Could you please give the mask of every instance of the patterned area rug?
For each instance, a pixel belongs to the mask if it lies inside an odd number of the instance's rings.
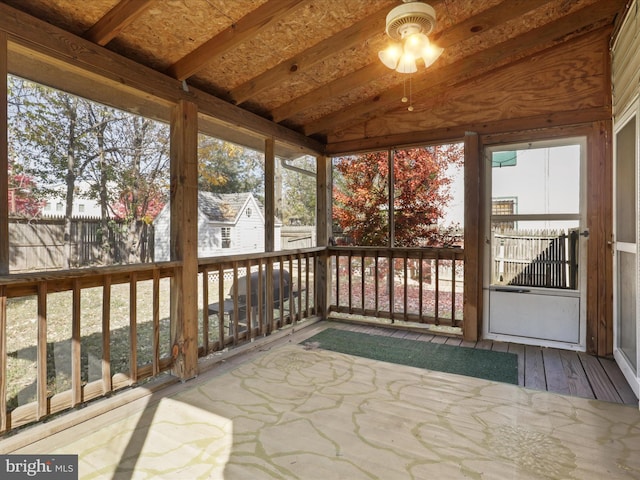
[[[626,406],[529,390],[513,385],[404,366],[319,349],[305,350],[301,345],[289,344],[257,355],[235,369],[214,377],[212,371],[182,385],[183,389],[170,397],[154,397],[135,414],[120,415],[114,410],[104,422],[87,422],[23,449],[22,453],[78,453],[80,478],[85,479],[352,479],[425,479],[429,478],[522,479],[567,479],[640,478],[640,411]]]

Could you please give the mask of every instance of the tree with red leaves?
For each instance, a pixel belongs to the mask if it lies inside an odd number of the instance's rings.
[[[35,183],[33,179],[27,175],[22,173],[14,173],[10,165],[9,170],[8,201],[10,216],[31,217],[36,217],[40,214],[44,205],[43,201],[39,199],[34,195]]]
[[[393,184],[394,246],[410,247],[442,245],[448,233],[438,229],[438,223],[444,216],[448,203],[451,199],[451,186],[450,165],[461,166],[463,161],[463,145],[455,144],[409,149],[392,152]],[[335,221],[352,244],[366,246],[389,246],[389,190],[390,165],[387,152],[374,152],[360,155],[338,158],[335,164],[337,174],[334,180],[334,197],[333,216]]]

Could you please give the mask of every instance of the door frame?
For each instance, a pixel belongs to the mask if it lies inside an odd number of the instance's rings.
[[[614,255],[613,268],[613,351],[614,359],[637,397],[640,397],[640,254],[638,247],[640,243],[640,101],[637,97],[616,120],[613,126],[613,207],[613,240],[612,251]],[[617,229],[617,135],[628,123],[635,116],[635,192],[636,214],[636,238],[635,249],[623,247],[620,250],[636,254],[636,293],[635,297],[636,311],[636,371],[619,348],[618,289],[619,287],[617,253],[620,247],[616,237]]]
[[[587,327],[587,268],[578,268],[578,290],[558,290],[557,295],[562,296],[571,296],[574,291],[579,299],[579,323],[578,342],[576,343],[497,333],[491,333],[490,303],[491,261],[492,249],[490,248],[491,238],[492,176],[491,156],[493,152],[509,150],[524,150],[530,148],[537,148],[558,147],[576,144],[580,146],[580,177],[579,210],[578,219],[580,232],[588,231],[587,214],[587,181],[586,177],[588,158],[588,139],[586,135],[579,135],[550,139],[539,139],[509,143],[488,145],[484,147],[482,155],[482,168],[484,172],[485,186],[483,234],[486,248],[484,248],[482,289],[483,301],[483,338],[493,340],[579,351],[586,351]],[[587,265],[587,238],[579,235],[579,266]],[[555,221],[566,217],[561,214],[549,214],[544,217]],[[546,291],[550,294],[550,289],[526,287],[535,293]],[[522,215],[513,215],[524,221],[530,216]]]

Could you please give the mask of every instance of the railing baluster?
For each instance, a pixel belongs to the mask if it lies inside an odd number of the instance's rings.
[[[37,304],[37,316],[38,320],[37,331],[37,413],[36,420],[39,420],[48,414],[47,402],[47,283],[43,281],[38,283]]]
[[[263,280],[265,273],[264,264],[259,260],[258,267],[258,280],[259,278],[258,287],[257,302],[259,306],[264,305],[265,298],[264,297],[264,285]],[[266,328],[265,330],[266,322],[266,317],[265,319],[266,312],[264,308],[258,308],[257,316],[259,325],[258,331],[260,336],[266,335]]]
[[[366,306],[365,305],[366,291],[365,293],[365,255],[364,250],[361,254],[360,259],[361,265],[360,263],[361,277],[361,306],[362,310],[365,310]]]
[[[160,295],[160,279],[158,270],[153,270],[153,311],[152,316],[153,328],[152,349],[153,353],[152,362],[152,371],[154,376],[160,372]]]
[[[266,264],[264,292],[270,292],[263,301],[265,301],[267,318],[267,328],[266,335],[270,334],[275,331],[275,321],[273,313],[274,311],[274,307],[273,290],[274,292],[273,275],[274,267],[272,258],[268,258]]]
[[[457,326],[456,313],[456,277],[455,273],[456,269],[456,264],[455,257],[452,256],[451,259],[451,326]]]
[[[408,255],[408,250],[403,257],[403,300],[404,320],[408,322],[408,264],[409,260]]]
[[[234,305],[232,318],[230,318],[231,326],[230,330],[233,332],[233,345],[237,345],[238,342],[239,330],[238,318],[239,314],[239,303],[238,298],[239,294],[238,275],[238,267],[236,261],[233,264],[233,281],[232,285],[233,295],[233,301]]]
[[[245,274],[246,280],[245,287],[246,297],[245,306],[246,313],[245,311],[246,319],[245,317],[246,327],[246,334],[248,338],[252,339],[254,338],[253,317],[253,309],[252,311],[253,303],[253,295],[251,281],[251,263],[249,259],[245,263]],[[258,278],[258,284],[259,282],[259,276]]]
[[[4,380],[7,378],[7,299],[5,286],[0,286],[0,378]],[[0,432],[4,432],[8,429],[7,406],[7,381],[0,381]]]
[[[349,314],[353,313],[352,300],[352,280],[353,282],[352,273],[352,255],[350,251],[347,258],[348,260],[347,266],[348,276],[348,302]]]
[[[303,257],[302,254],[298,254],[298,311],[300,315],[299,319],[307,318],[309,315],[309,288],[302,288],[302,275],[301,270],[304,260],[304,271],[305,285],[309,285],[309,257]],[[302,296],[304,292],[305,303],[303,310],[302,306]]]
[[[395,290],[394,286],[395,274],[395,259],[394,255],[393,250],[388,250],[388,273],[387,284],[389,295],[389,314],[390,312],[391,323],[394,323],[395,301]]]
[[[209,314],[208,310],[209,300],[209,271],[205,268],[202,273],[202,306],[203,304],[202,313],[203,345],[204,355],[206,356],[209,352]]]
[[[435,258],[435,325],[440,325],[439,316],[439,291],[440,281],[439,277],[440,267],[440,255],[437,250]]]
[[[74,407],[82,402],[81,366],[81,291],[79,281],[76,277],[73,282],[72,321],[72,361],[71,365],[72,369],[72,397],[71,406]]]
[[[340,286],[341,282],[340,269],[340,261],[341,255],[338,253],[336,253],[335,258],[336,269],[335,274],[335,298],[336,306],[340,307]]]
[[[419,283],[418,288],[419,292],[418,307],[418,312],[419,322],[422,323],[424,322],[423,315],[423,305],[424,285],[423,266],[424,262],[423,251],[421,250],[419,254],[418,277],[418,281]]]
[[[219,349],[224,349],[226,343],[225,339],[224,324],[224,314],[225,316],[224,308],[219,308],[218,315]],[[224,289],[224,270],[221,264],[218,269],[218,301],[221,306],[224,301],[225,294]]]
[[[102,378],[102,386],[103,396],[112,391],[112,387],[110,351],[110,327],[111,299],[111,276],[107,275],[104,279],[103,287],[102,306],[102,360],[101,364]]]
[[[130,347],[130,383],[132,384],[136,383],[138,374],[137,372],[138,368],[137,363],[137,275],[134,271],[130,277],[130,284],[129,295],[130,299],[129,308],[129,325]]]
[[[376,251],[374,255],[374,276],[375,293],[374,308],[376,316],[379,314],[379,253]]]

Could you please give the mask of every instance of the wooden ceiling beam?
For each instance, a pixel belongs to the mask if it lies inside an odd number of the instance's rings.
[[[0,2],[0,29],[7,33],[9,41],[9,53],[16,51],[22,55],[30,55],[56,67],[71,71],[81,69],[94,79],[95,84],[118,90],[123,90],[130,94],[126,99],[131,99],[135,95],[141,96],[147,101],[166,102],[175,103],[181,100],[188,100],[198,104],[199,113],[211,116],[216,122],[231,128],[240,128],[293,145],[298,146],[308,152],[323,153],[324,145],[313,139],[254,114],[192,87],[185,91],[181,82],[110,51],[91,42],[13,8]],[[126,110],[135,109],[136,105],[113,105]]]
[[[384,31],[386,18],[389,8],[385,7],[353,25],[289,59],[284,61],[272,68],[242,84],[230,91],[230,96],[237,104],[241,104],[247,100],[276,85],[286,82],[286,78],[291,75],[298,74],[350,47],[364,42],[375,35]]]
[[[439,46],[443,48],[447,48],[466,40],[473,36],[491,29],[510,21],[510,20],[520,17],[530,11],[541,7],[553,0],[540,0],[536,2],[531,2],[531,0],[504,0],[504,1],[465,20],[453,26],[445,31],[441,31],[437,35],[433,35],[431,39]]]
[[[292,117],[297,113],[307,110],[314,107],[330,98],[334,98],[344,94],[351,90],[365,85],[373,78],[379,78],[393,73],[381,63],[377,62],[363,67],[344,77],[335,80],[325,85],[280,106],[270,112],[271,118],[277,123]]]
[[[599,0],[599,1],[536,29],[531,30],[512,39],[490,47],[474,55],[434,70],[420,79],[414,79],[412,87],[414,95],[442,84],[450,87],[491,71],[494,67],[502,64],[507,60],[525,52],[533,54],[532,47],[537,46],[536,52],[547,48],[551,42],[573,35],[585,34],[598,22],[612,22],[626,0]],[[394,108],[398,101],[403,95],[403,87],[401,85],[376,95],[375,100],[369,99],[323,117],[304,126],[305,135],[324,133],[335,131],[348,124],[362,123],[385,112],[384,106],[388,105],[389,109]]]
[[[251,12],[176,62],[167,69],[166,73],[179,80],[183,80],[193,75],[203,68],[212,58],[225,52],[256,35],[262,29],[273,24],[282,18],[292,13],[310,0],[270,0]]]
[[[137,18],[142,15],[155,0],[122,0],[116,5],[85,33],[84,38],[97,44],[103,46],[108,43]]]
[[[482,135],[503,132],[499,135],[507,135],[513,132],[530,132],[522,138],[531,138],[531,131],[535,130],[554,129],[555,135],[562,136],[574,136],[576,131],[595,121],[611,119],[611,110],[607,107],[593,107],[591,108],[565,112],[556,112],[532,117],[498,120],[473,124],[468,124],[436,129],[403,133],[353,140],[339,141],[328,143],[326,147],[326,156],[337,156],[393,148],[439,143],[453,143],[462,141],[465,132],[472,131]]]
[[[489,29],[522,15],[552,0],[546,0],[533,4],[530,0],[505,0],[505,1],[443,31],[433,37],[433,41],[443,48],[447,48],[470,38],[481,32]],[[271,116],[277,123],[292,117],[295,114],[313,107],[328,98],[332,98],[346,93],[352,89],[367,83],[373,78],[391,74],[391,71],[378,62],[364,67],[349,75],[336,80],[322,87],[282,105],[271,112]],[[508,8],[504,7],[508,1]]]

